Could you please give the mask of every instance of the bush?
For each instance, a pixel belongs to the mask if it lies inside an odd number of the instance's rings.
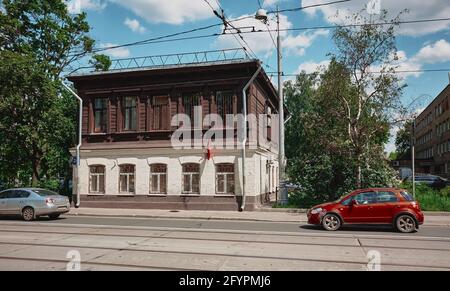
[[[426,185],[420,184],[416,184],[416,200],[420,203],[422,210],[427,211],[450,211],[450,187],[447,187],[441,190],[436,190],[431,188]],[[400,186],[407,190],[412,194],[412,183],[404,183]]]

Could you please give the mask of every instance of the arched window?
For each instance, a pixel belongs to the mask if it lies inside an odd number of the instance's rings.
[[[135,192],[135,165],[127,164],[125,165],[120,165],[119,184],[119,192],[125,194],[134,194]]]
[[[155,194],[167,194],[167,165],[163,164],[153,164],[151,165],[150,166],[150,193]]]
[[[104,194],[105,192],[105,166],[99,165],[89,166],[90,172],[89,193],[96,194]]]
[[[217,164],[216,167],[216,194],[235,194],[235,183],[234,164],[228,163],[224,164]]]
[[[186,164],[183,164],[182,169],[182,190],[183,194],[200,194],[200,165],[196,163],[190,163]]]

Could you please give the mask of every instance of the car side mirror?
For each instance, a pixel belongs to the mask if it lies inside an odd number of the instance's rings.
[[[353,206],[358,205],[358,204],[357,200],[352,200],[351,202],[351,206]]]

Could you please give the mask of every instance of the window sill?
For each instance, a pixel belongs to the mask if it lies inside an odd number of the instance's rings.
[[[86,196],[104,196],[107,194],[103,193],[90,193]]]
[[[166,197],[169,195],[165,194],[151,193],[146,196],[151,197]]]
[[[215,194],[214,198],[215,197],[220,198],[233,198],[237,196],[234,194]]]
[[[179,196],[184,197],[198,197],[202,195],[198,194],[195,194],[183,193]]]

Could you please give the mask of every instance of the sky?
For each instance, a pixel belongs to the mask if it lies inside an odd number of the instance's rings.
[[[215,24],[221,22],[213,13],[220,3],[228,20],[254,15],[261,8],[272,12],[278,4],[281,10],[331,2],[336,0],[171,0],[68,0],[69,9],[73,14],[84,10],[88,15],[88,20],[92,28],[91,35],[96,41],[98,47],[110,47],[115,45],[133,42]],[[450,61],[450,20],[413,24],[402,24],[397,32],[397,44],[399,59],[399,70],[444,69],[449,72],[426,72],[401,74],[407,87],[401,100],[408,107],[414,100],[413,107],[418,112],[429,104],[449,83]],[[405,9],[409,10],[400,18],[405,21],[414,20],[446,18],[450,15],[450,0],[353,0],[348,2],[281,13],[280,20],[280,28],[314,27],[346,23],[345,16],[357,11],[365,13],[377,13],[378,8],[385,9],[392,18]],[[246,43],[238,43],[234,37],[229,35],[164,43],[158,43],[105,51],[112,59],[233,48],[247,46],[265,65],[264,69],[269,72],[273,72],[277,66],[275,46],[269,33],[243,34]],[[328,53],[336,51],[331,37],[332,31],[324,29],[310,29],[312,30],[281,32],[283,52],[283,70],[285,74],[294,74],[303,70],[310,74],[320,66],[326,66],[329,60]],[[233,23],[237,27],[253,27],[257,30],[267,30],[267,26],[259,21],[250,17]],[[195,36],[208,34],[221,33],[222,27],[214,27],[183,36]],[[275,30],[276,24],[273,13],[270,17],[268,27]],[[395,150],[393,137],[386,148],[387,153]],[[392,135],[394,136],[397,129],[393,128]]]

